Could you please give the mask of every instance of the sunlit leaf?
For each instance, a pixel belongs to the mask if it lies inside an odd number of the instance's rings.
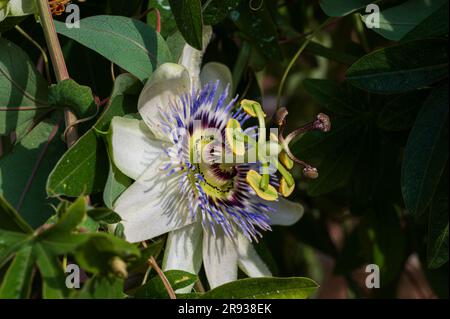
[[[80,20],[81,29],[67,28],[65,23],[55,21],[56,30],[61,34],[77,41],[102,55],[124,69],[138,77],[141,81],[147,79],[160,64],[167,62],[171,62],[172,58],[163,38],[151,27],[140,21],[125,17],[115,16],[94,16]]]
[[[137,298],[154,298],[159,299],[168,298],[168,292],[159,276],[155,276],[149,280],[146,284],[142,286],[136,291],[135,296]],[[184,271],[176,270],[171,270],[163,272],[169,282],[171,286],[174,291],[188,286],[195,283],[197,280],[197,276]]]
[[[292,278],[254,278],[244,279],[225,284],[201,295],[202,298],[211,299],[271,299],[275,298],[298,299],[306,299],[317,290],[318,286],[314,281],[308,278],[294,277]]]
[[[36,116],[49,111],[47,100],[48,92],[48,82],[39,74],[34,65],[23,50],[8,40],[0,37],[0,135],[6,134],[15,130],[15,128],[28,122]],[[16,108],[24,108],[27,110],[19,110]]]

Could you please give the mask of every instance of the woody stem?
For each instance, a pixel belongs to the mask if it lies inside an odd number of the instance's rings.
[[[36,2],[39,14],[40,20],[48,47],[50,56],[57,81],[60,82],[69,79],[69,76],[59,41],[57,35],[51,12],[49,5],[48,0],[38,0]],[[69,148],[77,141],[78,137],[77,128],[73,125],[77,120],[76,115],[68,108],[64,109],[65,123],[68,129],[66,135],[66,141]]]

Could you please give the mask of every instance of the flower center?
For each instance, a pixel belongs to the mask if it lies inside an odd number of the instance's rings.
[[[210,165],[206,164],[199,164],[198,169],[199,173],[203,178],[198,182],[204,190],[207,195],[216,198],[227,199],[231,194],[234,188],[235,181],[234,180],[236,176],[236,171],[234,167],[225,168],[220,164],[214,164]]]

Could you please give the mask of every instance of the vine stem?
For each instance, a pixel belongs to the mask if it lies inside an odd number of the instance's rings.
[[[152,255],[148,260],[148,264],[154,269],[160,278],[171,300],[172,299],[177,299],[176,296],[176,295],[167,278],[164,273],[158,265],[154,257]]]
[[[291,60],[283,75],[282,79],[280,83],[277,95],[276,110],[277,111],[281,106],[281,95],[282,95],[286,80],[291,70],[300,56],[306,48],[312,39],[316,36],[318,32],[328,25],[332,20],[333,22],[333,18],[328,18],[325,22],[320,25],[307,37]]]
[[[69,79],[69,75],[56,31],[51,11],[49,5],[48,0],[38,0],[36,2],[38,9],[40,20],[44,33],[56,78],[58,82],[60,82]],[[66,143],[69,148],[78,140],[78,133],[76,128],[73,123],[77,121],[76,115],[67,107],[64,111],[65,123],[67,128]]]
[[[15,28],[17,31],[38,49],[41,53],[42,57],[44,61],[45,68],[45,72],[47,79],[49,83],[51,82],[51,78],[48,57],[43,47],[36,41],[24,30],[19,26],[17,25],[16,24]]]

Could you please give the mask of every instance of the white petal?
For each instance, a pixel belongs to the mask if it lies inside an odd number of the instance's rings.
[[[168,139],[167,135],[161,129],[161,118],[160,111],[168,110],[170,103],[177,102],[178,97],[191,91],[191,83],[189,73],[186,68],[180,65],[172,63],[165,63],[155,70],[153,74],[146,84],[139,98],[138,105],[138,109],[143,119],[157,138],[167,141]]]
[[[154,159],[160,157],[163,152],[162,143],[154,138],[154,136],[143,121],[118,117],[114,117],[111,123],[111,135],[112,157],[115,165],[126,175],[135,180],[141,175]]]
[[[237,280],[237,268],[238,256],[236,243],[232,242],[223,232],[221,229],[216,229],[216,237],[209,231],[204,233],[203,240],[203,259],[206,275],[211,289],[229,282]]]
[[[280,197],[278,201],[265,201],[263,202],[274,210],[274,211],[268,214],[271,220],[270,222],[272,225],[276,225],[289,226],[294,224],[302,217],[304,213],[304,209],[302,205],[298,203],[293,202]]]
[[[218,94],[222,93],[226,88],[229,84],[229,95],[225,102],[229,102],[231,100],[233,87],[232,76],[231,72],[227,66],[223,64],[215,62],[210,62],[205,65],[202,70],[200,76],[202,86],[208,83],[215,83],[218,79],[220,82],[218,89]],[[218,99],[219,95],[215,98]]]
[[[259,256],[251,243],[243,234],[238,234],[238,264],[239,268],[243,271],[250,277],[255,277],[253,278],[262,277],[271,277],[272,275],[269,269],[262,259]]]
[[[180,228],[192,223],[194,221],[189,217],[188,208],[188,204],[179,189],[179,175],[175,174],[167,177],[167,172],[162,170],[165,164],[165,155],[161,155],[159,158],[155,159],[143,174],[139,177],[137,181],[126,190],[118,199],[115,204],[114,211],[118,213],[121,217],[126,239],[131,242],[137,242],[149,239]]]
[[[194,274],[198,274],[202,261],[202,240],[203,230],[200,222],[197,222],[169,233],[166,245],[163,263],[162,267],[164,271],[171,270],[182,270]],[[177,293],[189,293],[192,289],[193,285],[177,290]]]
[[[9,12],[8,3],[9,5],[8,0],[0,0],[0,22],[4,20]]]
[[[191,77],[193,88],[198,89],[200,88],[200,71],[203,55],[205,50],[208,45],[212,35],[212,28],[209,26],[205,26],[203,30],[203,51],[198,50],[192,47],[188,43],[184,46],[182,54],[180,58],[179,63],[187,68]]]
[[[34,1],[26,0],[10,0],[8,5],[9,9],[9,16],[22,16],[32,14],[36,11],[36,9]]]

